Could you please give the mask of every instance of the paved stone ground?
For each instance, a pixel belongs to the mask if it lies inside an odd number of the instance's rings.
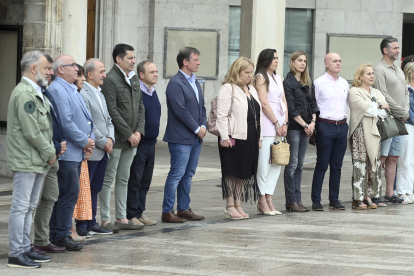
[[[357,275],[414,275],[414,242],[413,231],[414,223],[412,216],[414,205],[404,206],[391,206],[374,210],[355,211],[351,209],[351,174],[352,170],[349,153],[345,156],[340,197],[346,207],[346,211],[328,211],[327,180],[324,185],[323,198],[324,212],[288,213],[284,212],[284,198],[283,175],[279,179],[274,198],[275,207],[282,211],[283,215],[272,217],[256,215],[256,206],[247,202],[243,206],[245,211],[250,214],[250,220],[234,221],[225,220],[223,212],[225,203],[222,199],[221,188],[217,187],[220,182],[220,171],[217,147],[214,143],[203,145],[198,170],[194,178],[191,195],[192,200],[191,207],[196,213],[206,215],[206,220],[199,222],[187,222],[183,224],[165,224],[160,222],[161,209],[165,177],[168,171],[169,155],[166,144],[160,143],[157,149],[156,166],[153,185],[148,194],[146,216],[158,220],[158,224],[139,231],[125,231],[109,236],[100,237],[94,236],[86,241],[82,251],[51,255],[52,261],[43,265],[41,269],[29,270],[7,268],[8,237],[7,226],[11,196],[0,196],[0,275],[80,275],[120,275],[124,274],[143,275]],[[303,204],[308,207],[312,206],[310,196],[312,175],[315,164],[315,148],[309,145],[304,170],[302,184]],[[2,178],[1,183],[8,182]]]

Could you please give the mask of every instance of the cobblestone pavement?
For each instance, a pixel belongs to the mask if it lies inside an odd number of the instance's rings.
[[[24,270],[7,268],[8,238],[7,226],[11,195],[0,196],[0,275],[115,275],[129,274],[136,275],[339,275],[414,275],[414,258],[413,215],[414,205],[400,206],[392,205],[374,210],[355,211],[351,209],[351,160],[348,152],[345,157],[342,175],[340,198],[346,207],[345,211],[328,211],[327,173],[323,191],[324,212],[288,213],[284,210],[283,172],[278,182],[274,197],[274,202],[277,209],[282,211],[283,215],[273,217],[256,215],[255,203],[244,203],[243,208],[250,216],[249,220],[235,221],[225,220],[223,213],[225,202],[222,198],[221,188],[216,186],[220,183],[220,164],[216,144],[203,144],[199,167],[193,180],[191,194],[193,211],[206,217],[204,221],[179,224],[165,224],[160,221],[164,182],[169,168],[169,153],[165,143],[160,143],[157,149],[153,184],[148,194],[146,217],[158,220],[158,225],[146,227],[139,231],[122,231],[118,234],[101,237],[94,236],[86,240],[82,251],[51,255],[52,261],[43,265],[41,269]],[[314,147],[309,146],[304,167],[302,183],[302,194],[304,206],[311,208],[310,194],[312,178],[316,155]],[[8,181],[1,179],[0,186]]]

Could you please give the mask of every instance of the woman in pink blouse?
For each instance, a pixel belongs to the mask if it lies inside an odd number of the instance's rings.
[[[273,195],[281,170],[281,166],[272,164],[269,164],[270,154],[270,146],[275,140],[276,135],[283,137],[287,136],[287,128],[288,114],[287,107],[282,80],[279,75],[275,74],[278,64],[278,56],[275,49],[264,49],[259,55],[256,68],[254,85],[258,93],[260,102],[262,106],[262,147],[259,151],[259,158],[257,176],[257,180],[260,192],[259,201],[257,207],[257,214],[268,215],[280,215],[281,213],[275,209],[272,200]]]

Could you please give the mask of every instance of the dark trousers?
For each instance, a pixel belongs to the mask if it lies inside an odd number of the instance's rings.
[[[59,240],[70,235],[70,232],[72,224],[72,219],[74,208],[77,202],[79,193],[79,179],[81,171],[81,162],[65,161],[59,161],[59,170],[57,173],[58,178],[59,194],[58,200],[54,205],[52,215],[49,223],[50,231],[50,240],[52,241]]]
[[[130,168],[130,175],[128,183],[127,206],[127,218],[131,219],[135,217],[140,218],[145,210],[146,198],[147,193],[149,189],[152,179],[154,166],[155,156],[155,145],[145,145],[143,144],[138,146],[136,154]]]
[[[91,198],[92,212],[92,220],[83,221],[81,220],[76,220],[76,228],[90,228],[97,224],[96,221],[97,206],[98,194],[102,190],[103,182],[107,165],[108,158],[106,152],[103,157],[100,161],[88,161],[88,166],[90,181]]]
[[[329,165],[330,166],[329,189],[329,201],[337,201],[340,187],[341,169],[347,145],[347,139],[348,125],[347,123],[340,125],[330,124],[322,121],[318,121],[316,138],[317,146],[317,161],[313,176],[312,189],[312,193],[311,197],[313,202],[321,202],[321,194],[324,177]]]

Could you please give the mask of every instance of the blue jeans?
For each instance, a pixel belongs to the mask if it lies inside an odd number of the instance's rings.
[[[102,190],[104,178],[108,160],[106,152],[103,157],[100,161],[87,161],[90,181],[91,198],[92,214],[92,220],[76,220],[76,228],[87,228],[85,229],[91,228],[97,224],[96,222],[97,202],[99,192]]]
[[[309,140],[309,138],[303,130],[288,130],[287,135],[287,139],[290,145],[290,155],[289,164],[285,168],[284,173],[284,177],[285,195],[286,203],[290,203],[301,202],[301,188],[300,188],[302,176],[302,170],[307,147]]]
[[[153,174],[155,157],[155,144],[151,145],[139,144],[138,148],[130,169],[130,175],[128,183],[127,206],[127,217],[129,220],[133,218],[141,218],[142,214],[145,210],[146,200],[146,196],[151,184]]]
[[[340,125],[330,124],[322,121],[318,121],[316,130],[317,130],[316,138],[317,146],[317,160],[312,183],[312,202],[321,202],[321,194],[324,177],[329,165],[330,166],[329,189],[329,201],[338,201],[339,190],[340,188],[341,170],[345,153],[347,146],[347,141],[348,125],[347,123]]]
[[[38,203],[43,181],[47,173],[21,172],[14,172],[13,181],[13,192],[10,210],[8,230],[9,234],[9,244],[10,248],[9,257],[15,257],[30,250],[30,234],[32,223],[33,212]]]
[[[169,143],[168,145],[171,157],[171,166],[164,188],[163,213],[167,213],[174,210],[175,198],[175,194],[177,190],[177,210],[182,211],[190,209],[189,205],[190,203],[190,193],[192,178],[196,170],[201,149],[201,145],[197,138],[196,144],[188,145]]]
[[[54,205],[52,214],[49,225],[50,229],[50,239],[52,243],[55,241],[62,239],[71,234],[72,220],[73,212],[79,196],[79,179],[81,171],[81,162],[67,161],[59,160],[59,170],[57,174],[58,178],[59,194],[58,200]]]

